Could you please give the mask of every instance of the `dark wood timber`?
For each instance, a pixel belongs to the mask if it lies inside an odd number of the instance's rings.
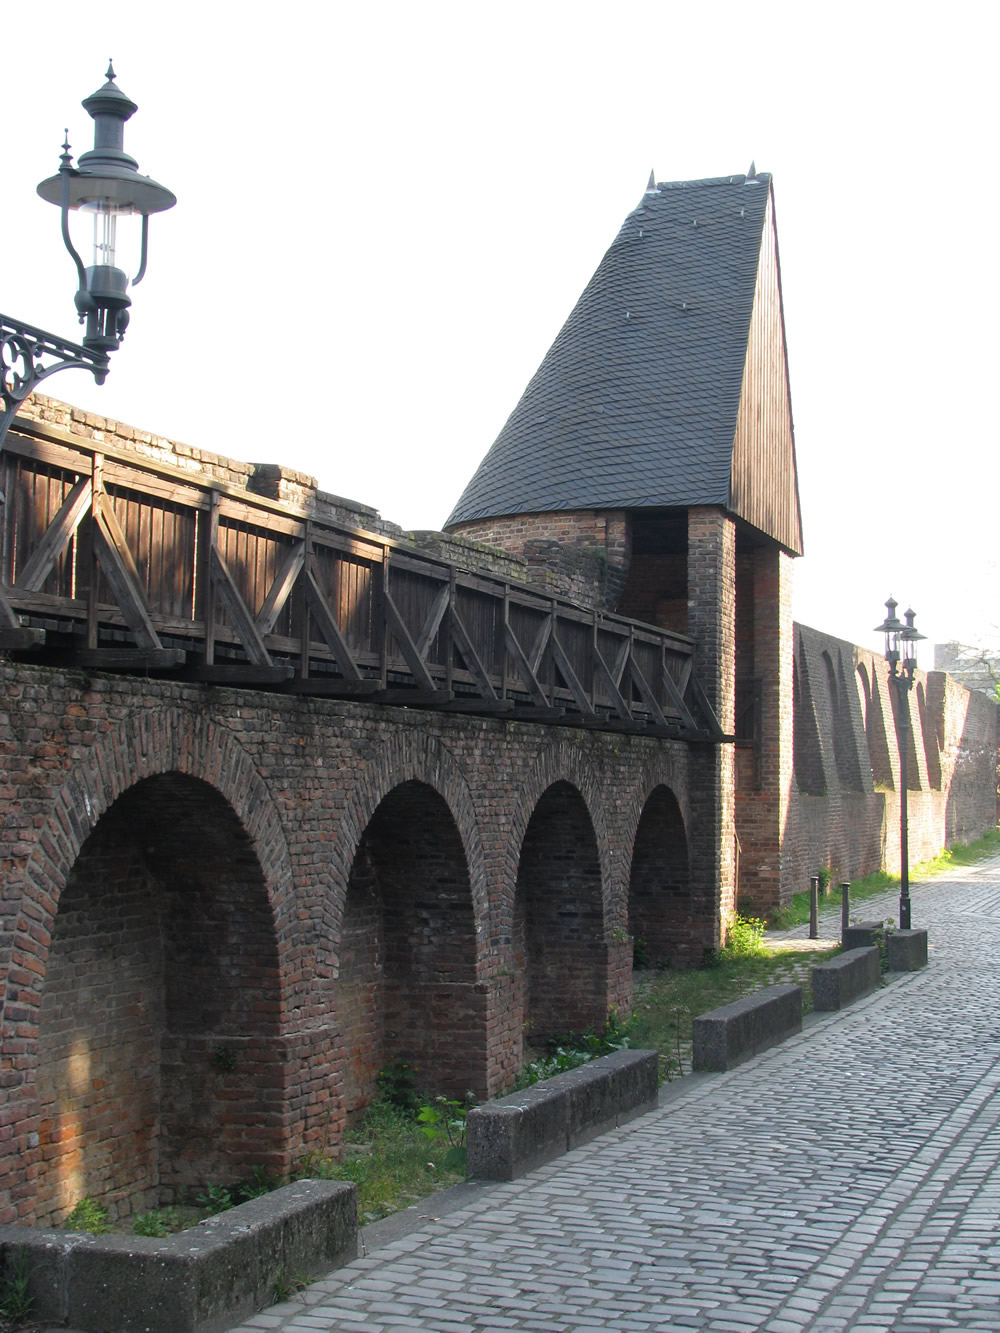
[[[196,472],[35,423],[17,422],[0,459],[0,485],[6,496],[0,570],[0,647],[37,645],[41,661],[69,660],[108,670],[175,671],[182,679],[522,720],[719,740],[722,732],[692,674],[694,643],[684,636],[579,605],[526,584],[463,569],[396,539],[342,524],[317,504],[309,513]]]

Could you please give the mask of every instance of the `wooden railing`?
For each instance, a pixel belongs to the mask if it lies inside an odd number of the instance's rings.
[[[334,696],[367,696],[377,701],[705,739],[720,739],[718,724],[692,672],[694,644],[680,635],[584,608],[530,586],[454,566],[394,539],[333,522],[172,464],[19,420],[0,457],[5,502],[0,510],[0,648],[97,669],[140,670],[202,681]]]

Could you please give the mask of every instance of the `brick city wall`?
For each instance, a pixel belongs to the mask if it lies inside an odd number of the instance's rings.
[[[625,510],[564,510],[536,514],[529,513],[476,520],[455,525],[451,532],[477,544],[480,549],[499,549],[522,558],[526,563],[532,578],[558,577],[567,581],[568,595],[586,603],[615,609],[620,601],[628,575],[631,551],[629,527]]]
[[[781,846],[781,899],[807,888],[810,877],[829,867],[836,881],[862,876],[882,867],[898,873],[900,862],[900,762],[894,708],[884,657],[804,626],[794,626],[798,694],[794,744],[795,775],[790,784],[787,826]],[[911,728],[908,767],[908,839],[911,865],[934,856],[944,847],[974,839],[997,824],[998,706],[986,696],[970,691],[942,672],[917,672],[912,692],[904,696]]]
[[[718,940],[714,826],[704,835],[693,822],[691,749],[679,742],[77,672],[1,662],[0,789],[6,810],[0,857],[0,974],[4,1000],[0,1078],[0,1220],[57,1223],[84,1193],[105,1198],[120,1215],[265,1166],[278,1171],[309,1151],[336,1151],[345,1122],[370,1099],[379,1067],[406,1058],[428,1091],[487,1095],[507,1086],[522,1061],[522,1025],[530,1019],[539,1031],[598,1021],[631,999],[631,927],[649,911],[628,898],[633,862],[645,897],[660,880],[672,928],[662,947],[684,963]],[[670,815],[666,834],[646,809]]]

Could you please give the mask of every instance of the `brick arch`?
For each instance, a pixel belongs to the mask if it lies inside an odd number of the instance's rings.
[[[589,764],[570,746],[556,745],[541,755],[521,783],[521,796],[508,838],[508,860],[513,856],[513,897],[498,935],[509,940],[510,1005],[520,1029],[526,1025],[536,1043],[559,1031],[599,1028],[618,997],[610,985],[611,955],[622,948],[610,943],[611,888],[611,848],[597,778]]]
[[[177,709],[133,717],[99,743],[60,786],[31,862],[8,982],[5,1042],[30,1015],[37,1025],[25,1048],[16,1133],[40,1145],[24,1176],[34,1189],[21,1205],[36,1224],[53,1224],[85,1192],[104,1197],[113,1216],[183,1197],[207,1179],[234,1179],[256,1164],[286,1170],[290,1123],[286,1113],[261,1110],[260,1089],[283,1093],[292,1064],[279,1059],[285,990],[279,945],[291,946],[293,886],[288,850],[275,805],[245,752],[226,730]],[[214,1060],[224,1046],[227,1064]]]
[[[692,881],[688,823],[674,788],[660,781],[647,793],[632,841],[629,871],[629,931],[635,942],[637,965],[646,966],[668,963],[683,966],[697,965],[703,958],[706,918],[711,921],[714,911],[714,895],[697,895]]]
[[[471,795],[462,770],[448,750],[438,742],[409,733],[385,743],[363,771],[342,818],[335,907],[340,954],[336,992],[337,1022],[344,1041],[343,1107],[349,1120],[361,1114],[376,1092],[379,1070],[403,1060],[422,1093],[462,1097],[468,1089],[483,1097],[488,1091],[486,992],[476,983],[483,965],[487,895],[482,845]]]
[[[26,868],[23,910],[35,926],[16,931],[12,953],[35,957],[43,966],[33,990],[40,990],[44,969],[45,947],[38,937],[50,934],[59,899],[83,845],[115,801],[144,779],[175,772],[207,783],[229,804],[255,851],[266,886],[276,932],[280,939],[295,919],[294,885],[289,853],[278,809],[251,759],[229,730],[201,717],[173,708],[140,713],[127,719],[117,730],[106,735],[61,784]]]
[[[342,918],[347,888],[352,866],[364,832],[381,803],[396,788],[408,782],[422,783],[431,788],[444,800],[458,831],[468,868],[470,890],[478,939],[488,938],[489,895],[479,818],[468,782],[461,766],[446,746],[432,737],[406,732],[385,740],[360,771],[340,817],[339,832],[333,851],[332,916],[337,929]]]
[[[560,782],[566,782],[577,790],[586,808],[596,839],[601,878],[605,934],[612,930],[615,918],[613,889],[612,840],[609,832],[603,797],[603,784],[588,759],[573,746],[564,742],[552,743],[539,755],[534,764],[518,781],[518,799],[513,811],[504,850],[503,909],[507,915],[512,910],[524,837],[538,802],[549,788]]]

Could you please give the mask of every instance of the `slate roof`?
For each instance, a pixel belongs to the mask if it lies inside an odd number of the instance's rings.
[[[734,439],[770,176],[762,173],[652,185],[624,224],[526,390],[450,516],[445,527],[485,517],[578,508],[627,508],[727,504]]]

